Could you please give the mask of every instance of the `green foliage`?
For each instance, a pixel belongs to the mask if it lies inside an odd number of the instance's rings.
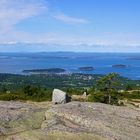
[[[93,94],[92,92],[88,98],[88,101],[93,102],[100,102],[104,103],[104,99],[105,101],[103,92],[93,92]]]
[[[83,95],[84,92],[87,92],[87,90],[83,88],[65,88],[67,89],[63,89],[70,95]]]
[[[119,75],[115,73],[111,73],[103,77],[97,81],[97,89],[98,89],[104,93],[103,99],[104,103],[115,104],[115,103],[118,99],[118,94],[120,94],[116,91],[118,91],[118,87],[120,84],[119,79]]]
[[[115,73],[111,73],[101,78],[97,81],[97,89],[98,89],[105,92],[110,92],[118,89],[118,87],[120,84],[119,79],[119,75]]]
[[[52,96],[52,91],[54,88],[58,88],[63,90],[70,94],[71,95],[82,95],[85,91],[90,94],[89,99],[89,101],[94,101],[107,103],[114,104],[116,103],[118,99],[122,98],[135,99],[140,99],[140,95],[139,92],[135,92],[129,93],[130,92],[123,93],[119,93],[118,90],[124,90],[139,89],[140,81],[134,80],[128,80],[130,79],[120,77],[118,74],[112,73],[105,76],[101,75],[80,74],[74,73],[76,74],[60,75],[53,74],[45,75],[24,75],[4,74],[0,74],[0,100],[22,100],[43,101],[50,101]]]
[[[120,84],[119,79],[119,75],[115,73],[111,73],[103,77],[98,80],[96,85],[97,85],[95,89],[89,90],[89,91],[91,95],[89,97],[89,101],[101,102],[104,103],[113,104],[117,104],[118,101],[121,96],[119,92],[118,91],[118,87]]]
[[[36,101],[46,101],[44,100],[49,101],[50,101],[52,96],[52,90],[47,89],[43,89],[37,86],[33,86],[27,85],[29,86],[24,87],[23,91],[26,99]]]
[[[12,91],[17,91],[17,90],[22,88],[26,86],[27,85],[38,86],[46,88],[46,87],[51,89],[58,88],[79,88],[88,87],[92,87],[93,83],[102,75],[95,75],[83,74],[79,74],[75,73],[76,74],[45,74],[27,75],[23,75],[5,74],[0,74],[0,92],[2,88],[4,85],[6,89]]]
[[[133,91],[131,92],[126,92],[122,93],[122,95],[123,97],[131,100],[132,99],[140,99],[140,91]]]
[[[23,89],[25,96],[41,96],[42,95],[41,92],[42,92],[40,88],[35,86],[31,86],[29,85],[27,86]]]
[[[5,94],[0,94],[0,100],[8,101],[13,100],[25,100],[24,96],[21,96],[13,93],[7,94],[3,93]]]
[[[65,88],[74,88],[78,89],[85,88],[91,88],[93,85],[96,86],[95,84],[97,80],[103,77],[103,75],[99,75],[95,74],[96,75],[90,74],[80,74],[76,73],[74,74],[66,74],[62,75],[56,74],[47,74],[27,75],[4,74],[0,74],[0,92],[3,93],[8,90],[9,91],[16,92],[16,91],[21,89],[27,85],[38,86],[39,86],[42,88],[47,88],[51,89],[58,88],[62,89]],[[137,89],[140,88],[140,81],[136,80],[130,80],[126,78],[120,77],[117,78],[119,79],[122,86],[117,88],[122,89],[124,89],[125,90],[127,85],[130,84],[133,89]]]
[[[24,100],[39,101],[50,101],[52,96],[52,90],[48,89],[44,89],[39,87],[33,86],[27,86],[23,88],[23,91],[19,91],[16,93],[0,93],[0,100],[6,100],[4,101],[8,100],[6,101],[15,100]]]
[[[5,86],[3,86],[2,85],[1,90],[2,93],[6,93],[7,90]]]
[[[127,84],[126,87],[126,91],[133,90],[133,87],[129,84]]]

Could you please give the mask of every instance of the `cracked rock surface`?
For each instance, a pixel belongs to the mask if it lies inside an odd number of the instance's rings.
[[[71,102],[66,104],[54,105],[48,102],[34,103],[36,102],[25,102],[27,103],[10,101],[6,102],[4,101],[0,101],[0,140],[59,140],[74,140],[72,139],[81,140],[102,140],[106,139],[111,140],[139,140],[140,136],[140,111],[138,108],[130,107],[125,107],[113,106],[99,103],[77,102]]]

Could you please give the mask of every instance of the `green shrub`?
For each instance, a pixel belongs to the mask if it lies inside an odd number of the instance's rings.
[[[97,102],[109,104],[107,103],[109,102],[108,99],[109,101],[108,97],[104,92],[100,91],[96,91],[91,93],[90,94],[88,98],[88,101],[93,102]],[[111,100],[110,99],[110,104],[116,104],[117,105],[119,100],[123,98],[121,94],[122,93],[119,93],[115,91],[113,92],[114,91],[110,92]]]
[[[29,87],[25,87],[24,90],[19,91],[16,93],[0,93],[0,100],[10,101],[11,100],[24,100],[39,101],[37,102],[44,101],[51,101],[52,95],[52,90],[46,89],[41,88],[33,86],[27,86]]]
[[[23,88],[23,94],[25,95],[26,99],[26,100],[39,101],[50,101],[52,97],[52,90],[46,89],[41,88],[37,86],[27,86]]]
[[[122,93],[124,98],[131,99],[140,99],[140,91],[133,91],[131,92],[126,92]]]
[[[102,92],[93,92],[89,95],[88,100],[88,101],[93,102],[103,102],[104,99],[103,98],[104,96]]]
[[[87,92],[87,90],[83,88],[65,88],[67,89],[63,89],[71,96],[72,95],[83,95],[84,92]]]
[[[132,85],[128,84],[126,86],[126,91],[133,90],[133,89]]]
[[[12,93],[8,94],[1,94],[0,96],[0,100],[8,101],[13,100],[24,100],[24,97],[23,97],[19,95],[11,94]]]

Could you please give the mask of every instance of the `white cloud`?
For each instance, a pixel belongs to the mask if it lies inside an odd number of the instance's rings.
[[[54,16],[55,18],[61,21],[71,24],[85,24],[89,23],[89,21],[85,19],[73,17],[60,13],[58,15]]]
[[[43,2],[47,1],[45,0],[0,0],[0,43],[26,42],[35,43],[49,43],[51,44],[56,43],[60,44],[59,48],[57,49],[64,50],[71,50],[100,51],[127,51],[125,50],[131,51],[140,50],[140,38],[140,34],[132,33],[101,33],[97,33],[93,30],[86,29],[88,30],[85,31],[84,29],[79,31],[67,32],[57,32],[56,30],[57,33],[52,32],[48,33],[41,33],[41,32],[36,34],[22,30],[22,31],[15,29],[16,25],[24,20],[34,17],[42,13],[45,13],[48,8],[47,4]],[[52,13],[50,12],[47,14],[51,16],[51,17],[69,24],[85,24],[90,23],[88,20],[71,16],[66,15],[61,13],[57,13],[56,15],[52,17]],[[55,50],[53,46],[51,51]],[[73,46],[73,48],[71,47],[69,46]],[[83,44],[85,45],[80,45]]]
[[[8,33],[8,32],[12,30],[17,23],[21,22],[21,21],[26,19],[37,15],[45,8],[41,3],[42,2],[36,2],[36,0],[0,0],[0,36],[1,36]]]

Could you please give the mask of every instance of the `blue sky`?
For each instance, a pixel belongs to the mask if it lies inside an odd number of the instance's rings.
[[[0,44],[11,44],[19,42],[24,43],[37,43],[52,44],[59,44],[57,50],[60,51],[82,51],[105,52],[103,51],[112,52],[140,52],[140,0],[0,0]],[[41,48],[37,46],[35,48],[31,48],[28,50],[39,51],[55,51],[56,47],[53,48],[53,46],[48,48],[47,44],[45,48],[44,44]],[[8,49],[0,46],[0,51],[10,50],[10,46]],[[15,52],[17,47],[14,47]]]

